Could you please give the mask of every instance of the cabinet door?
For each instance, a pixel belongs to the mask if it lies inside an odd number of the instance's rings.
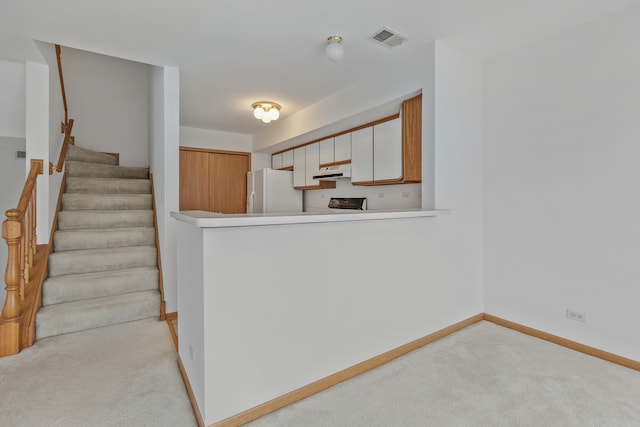
[[[306,175],[305,184],[307,187],[312,186],[316,186],[320,185],[320,181],[311,178],[319,172],[319,143],[315,143],[306,146],[306,163]]]
[[[250,168],[250,156],[245,155],[214,153],[209,156],[209,173],[210,205],[209,210],[213,212],[219,212],[227,214],[246,213],[247,179],[247,173]]]
[[[281,169],[283,166],[283,154],[281,153],[273,155],[272,156],[272,169]]]
[[[203,152],[180,150],[179,181],[179,210],[209,210],[209,153]]]
[[[335,137],[334,142],[334,162],[341,162],[351,160],[351,133],[348,133]]]
[[[361,182],[369,182],[373,181],[373,127],[368,127],[363,129],[358,130],[351,133],[351,153],[352,183]]]
[[[395,119],[373,126],[373,153],[373,177],[374,181],[395,180],[401,179],[403,175],[402,152],[402,127],[400,119]]]
[[[305,186],[306,174],[306,147],[300,147],[293,150],[293,187],[300,188]]]
[[[282,154],[282,167],[284,168],[293,167],[294,165],[294,155],[293,150],[290,150],[283,153]]]
[[[334,138],[330,138],[319,142],[319,159],[320,157],[319,164],[321,165],[330,164],[334,163]]]

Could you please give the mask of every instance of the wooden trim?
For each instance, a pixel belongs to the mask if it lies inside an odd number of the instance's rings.
[[[640,371],[640,362],[617,355],[592,347],[554,335],[510,321],[485,313],[482,319],[496,324],[549,342],[592,356],[629,368]]]
[[[165,319],[168,320],[178,320],[178,313],[176,312],[170,312],[165,314]]]
[[[194,147],[180,146],[179,149],[181,151],[190,151],[210,153],[228,154],[235,155],[245,155],[251,156],[252,152],[233,151],[227,150],[209,149]]]
[[[336,181],[328,181],[320,180],[320,184],[319,185],[311,186],[298,187],[294,187],[294,189],[301,190],[307,190],[328,189],[332,189],[336,188]]]
[[[298,148],[302,147],[318,142],[322,141],[326,139],[334,138],[338,136],[356,131],[362,129],[370,127],[392,120],[399,118],[400,114],[399,113],[394,115],[386,117],[361,125],[336,133],[301,144],[294,147],[289,148],[285,149],[272,153],[272,155],[275,155]]]
[[[65,128],[65,137],[61,149],[59,158],[57,163],[56,170],[57,172],[61,172],[63,168],[66,157],[68,146],[71,140],[71,134],[74,123],[74,119],[70,119],[67,126]]]
[[[183,364],[179,355],[178,354],[177,360],[180,372],[182,376],[192,407],[195,416],[199,427],[204,427],[205,425],[196,401],[195,396],[192,389],[187,375]]]
[[[402,130],[403,164],[403,177],[402,181],[405,183],[414,182],[421,182],[422,178],[422,94],[421,94],[402,102]]]
[[[330,163],[322,164],[319,165],[320,168],[334,166],[342,165],[347,164],[351,164],[351,160],[349,159],[350,160],[346,160],[335,162]]]
[[[178,349],[178,339],[177,332],[175,329],[173,324],[174,320],[172,319],[166,319],[167,324],[177,353]]]
[[[277,169],[278,170],[289,171],[293,171],[293,166],[287,166],[289,167],[285,167]]]
[[[120,155],[119,153],[105,152],[101,152],[104,154],[106,154],[115,157],[116,161],[116,166],[119,166],[120,162],[119,163]]]
[[[480,321],[485,317],[482,313],[440,330],[377,356],[291,392],[260,405],[213,424],[212,427],[229,427],[242,425],[293,403],[301,400],[349,379],[380,366],[408,353]]]
[[[163,278],[163,273],[161,257],[161,252],[159,236],[158,231],[158,223],[157,218],[155,196],[153,176],[150,172],[149,175],[151,189],[152,202],[155,236],[155,241],[157,252],[157,264],[159,272],[159,289],[161,296],[160,317],[161,321],[166,319],[166,302],[164,293]]]
[[[66,95],[64,83],[62,66],[61,59],[61,49],[60,45],[56,44],[55,47],[56,56],[59,75],[63,105],[64,109],[65,117],[64,125],[66,126],[69,121],[68,116],[68,112]],[[61,132],[64,133],[64,130]]]

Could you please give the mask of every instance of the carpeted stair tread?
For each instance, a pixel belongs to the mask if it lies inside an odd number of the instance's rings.
[[[127,167],[74,161],[65,161],[65,167],[70,177],[84,177],[107,178],[119,178],[142,179],[149,179],[149,169],[141,167]]]
[[[97,229],[112,228],[141,227],[154,226],[154,221],[153,210],[149,209],[143,210],[94,210],[60,211],[58,214],[58,230],[86,229],[93,228]]]
[[[69,145],[66,157],[66,161],[77,161],[112,165],[116,165],[117,161],[116,157],[105,153],[98,152],[88,149],[83,148],[75,145]]]
[[[53,246],[55,252],[72,251],[76,250],[109,248],[139,246],[155,245],[155,231],[154,227],[134,227],[132,228],[88,229],[68,230],[59,230],[54,233]]]
[[[108,194],[146,194],[151,192],[150,179],[135,179],[113,178],[70,177],[66,179],[65,193],[99,194],[103,193]]]
[[[152,209],[152,198],[151,194],[93,194],[65,193],[62,197],[62,210],[66,211],[69,210],[124,210],[128,209],[137,210],[145,210]]]
[[[148,290],[92,299],[52,305],[42,307],[36,317],[36,339],[41,338],[126,322],[159,316],[160,304],[160,293],[156,290]]]
[[[60,252],[54,252],[49,257],[49,275],[50,277],[72,274],[76,274],[96,272],[148,266],[157,266],[157,251],[155,246],[136,246],[132,247],[103,249],[95,249]]]
[[[157,290],[158,286],[159,274],[158,267],[140,267],[110,271],[50,277],[43,284],[43,306],[96,298],[146,290]]]

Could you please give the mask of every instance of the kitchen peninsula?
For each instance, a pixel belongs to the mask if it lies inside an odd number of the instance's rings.
[[[441,326],[429,324],[425,317],[424,301],[437,296],[436,284],[421,283],[420,278],[424,263],[424,240],[442,237],[435,223],[445,221],[453,215],[436,216],[446,212],[416,209],[372,211],[353,213],[319,213],[226,215],[200,211],[172,212],[177,221],[178,269],[179,355],[205,424],[209,425],[239,414],[421,337]]]

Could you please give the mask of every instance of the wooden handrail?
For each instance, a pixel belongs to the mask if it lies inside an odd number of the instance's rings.
[[[65,127],[65,137],[61,149],[59,158],[57,163],[56,170],[57,172],[61,172],[63,168],[66,155],[68,148],[68,146],[71,142],[73,138],[71,134],[74,123],[74,119],[70,119],[68,123]]]
[[[63,125],[63,131],[64,133],[64,128],[68,125],[69,121],[68,116],[68,111],[66,95],[64,83],[62,67],[61,58],[61,46],[56,44],[55,46],[57,62],[58,67],[59,77],[61,88],[62,98],[64,109],[65,117]]]
[[[31,160],[30,171],[16,209],[11,209],[6,212],[7,219],[2,223],[2,235],[8,246],[8,253],[7,266],[5,274],[6,292],[5,302],[0,317],[0,356],[4,356],[18,353],[24,346],[21,337],[21,326],[23,314],[27,312],[24,302],[27,295],[33,293],[32,271],[36,257],[37,246],[36,231],[36,210],[37,176],[43,173],[43,160]],[[31,302],[34,298],[28,298]]]

